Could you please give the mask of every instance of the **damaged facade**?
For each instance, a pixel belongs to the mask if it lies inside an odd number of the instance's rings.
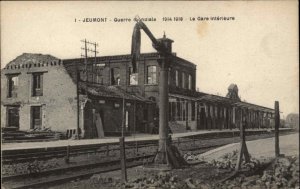
[[[9,63],[1,71],[1,127],[16,127],[22,130],[50,128],[54,130],[63,132],[70,136],[76,134],[78,124],[82,135],[86,138],[97,138],[110,135],[120,135],[123,125],[125,133],[152,133],[158,125],[158,98],[159,68],[158,64],[159,54],[155,53],[142,54],[138,60],[138,71],[133,75],[130,55],[109,56],[89,58],[86,65],[83,58],[61,60],[50,55],[32,54],[24,53]],[[183,132],[187,130],[212,129],[229,129],[238,128],[242,113],[249,121],[248,128],[258,128],[271,127],[274,111],[272,109],[240,101],[237,91],[237,86],[230,86],[227,97],[217,96],[196,91],[196,65],[188,61],[178,57],[174,54],[169,71],[169,126],[173,132]]]

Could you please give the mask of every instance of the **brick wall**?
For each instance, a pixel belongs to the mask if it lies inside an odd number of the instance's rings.
[[[42,106],[42,128],[46,128],[50,127],[52,130],[61,131],[65,131],[71,128],[76,128],[76,117],[77,113],[76,102],[76,86],[62,65],[59,60],[54,60],[49,64],[45,62],[40,64],[27,63],[27,65],[31,64],[31,67],[16,67],[1,70],[1,127],[5,127],[7,124],[6,106],[11,105],[19,105],[19,114],[20,118],[19,122],[20,126],[20,130],[26,130],[30,129],[31,121],[31,106]],[[43,96],[33,97],[32,94],[32,72],[43,72]],[[7,95],[8,91],[7,86],[7,74],[13,74],[18,73],[18,78],[19,82],[17,90],[17,97],[8,98]],[[37,61],[33,56],[31,62]],[[27,58],[23,63],[29,62]]]

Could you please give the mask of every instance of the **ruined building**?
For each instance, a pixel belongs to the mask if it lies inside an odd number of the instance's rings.
[[[120,135],[123,129],[125,134],[138,133],[154,133],[158,125],[158,98],[159,68],[158,64],[159,54],[155,53],[141,54],[138,60],[138,73],[132,74],[131,55],[106,56],[87,59],[87,64],[84,64],[84,59],[80,58],[62,60],[50,55],[24,53],[7,64],[5,68],[1,70],[1,127],[16,127],[21,130],[52,128],[51,130],[62,132],[69,136],[76,133],[78,126],[81,135],[85,138],[98,138],[111,135]],[[169,71],[169,126],[173,132],[184,132],[188,130],[211,129],[231,129],[238,128],[240,123],[242,114],[248,118],[248,128],[264,128],[272,126],[274,110],[266,107],[240,101],[238,94],[238,89],[236,85],[229,85],[227,98],[196,91],[196,65],[175,55],[175,53]]]

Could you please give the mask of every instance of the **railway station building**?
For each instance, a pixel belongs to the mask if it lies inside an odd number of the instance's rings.
[[[120,135],[123,128],[125,134],[138,133],[153,133],[158,126],[158,110],[159,102],[158,98],[159,70],[158,61],[160,57],[158,53],[151,53],[141,54],[138,60],[138,69],[136,74],[132,72],[131,55],[105,56],[87,59],[86,61],[82,58],[66,59],[62,60],[50,55],[24,53],[7,64],[1,71],[1,127],[16,127],[21,130],[50,128],[54,131],[60,131],[70,136],[76,133],[78,125],[83,138],[100,138],[104,136]],[[271,128],[273,124],[274,110],[263,106],[242,102],[239,98],[237,86],[233,84],[228,87],[228,95],[224,97],[196,91],[196,64],[176,56],[174,52],[169,72],[169,126],[172,132],[185,132],[189,130],[232,129],[238,128],[242,120],[247,120],[247,128]]]

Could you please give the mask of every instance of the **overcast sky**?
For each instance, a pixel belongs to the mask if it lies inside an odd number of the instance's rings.
[[[80,41],[85,38],[91,41],[99,43],[100,55],[114,55],[130,53],[132,31],[135,23],[132,19],[137,15],[141,17],[156,18],[156,22],[144,22],[157,38],[162,37],[164,30],[168,38],[174,39],[173,50],[178,56],[197,64],[197,87],[204,92],[226,96],[227,88],[231,83],[237,83],[239,90],[239,96],[248,102],[274,108],[274,101],[278,100],[285,116],[292,112],[299,112],[298,101],[299,97],[298,32],[298,1],[233,1],[223,2],[219,1],[211,2],[206,1],[200,2],[99,2],[92,1],[88,2],[81,1],[69,2],[5,2],[1,1],[1,68],[23,52],[49,54],[62,59],[80,57],[82,45]],[[210,17],[217,16],[235,17],[235,21],[190,21],[190,17]],[[154,52],[149,39],[142,32],[142,52]],[[86,18],[107,18],[107,22],[93,23],[85,23],[77,21]],[[182,22],[171,21],[167,22],[163,21],[162,17],[177,17],[185,18]],[[114,22],[114,18],[130,18],[131,22]]]

